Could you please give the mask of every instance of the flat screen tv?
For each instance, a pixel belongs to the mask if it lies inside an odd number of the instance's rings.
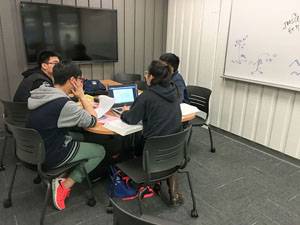
[[[62,55],[63,59],[76,61],[80,63],[112,61],[118,61],[117,30],[117,10],[103,9],[79,8],[68,6],[50,4],[21,2],[20,7],[22,21],[23,33],[27,59],[28,64],[35,63],[38,53],[42,50],[51,50],[56,51]]]

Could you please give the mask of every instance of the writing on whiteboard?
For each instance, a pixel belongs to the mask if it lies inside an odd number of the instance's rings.
[[[263,53],[258,56],[258,58],[254,61],[250,61],[249,64],[254,66],[253,70],[251,72],[252,75],[257,74],[263,74],[263,68],[265,64],[270,63],[272,62],[274,58],[278,57],[277,56],[276,54],[272,54],[272,55],[268,53]]]
[[[300,30],[299,23],[299,15],[296,13],[292,13],[290,18],[288,20],[284,21],[282,30],[287,30],[290,34],[296,31],[299,31]]]
[[[234,43],[234,47],[236,50],[236,54],[235,58],[231,60],[231,63],[236,64],[247,64],[251,66],[251,69],[250,74],[252,75],[259,74],[263,74],[264,72],[263,67],[267,64],[271,63],[277,56],[277,54],[263,53],[259,54],[257,58],[253,60],[248,58],[245,52],[247,44],[248,35],[245,35],[245,36],[241,38],[236,40]]]
[[[247,61],[246,55],[245,57],[244,51],[243,51],[246,45],[246,41],[248,37],[248,35],[245,35],[243,38],[239,39],[236,40],[234,44],[235,49],[236,47],[237,53],[237,58],[232,60],[232,63],[242,64],[240,63],[245,62]]]
[[[292,70],[290,73],[290,75],[293,75],[300,76],[300,63],[298,59],[296,59],[292,61],[289,65],[289,66]]]

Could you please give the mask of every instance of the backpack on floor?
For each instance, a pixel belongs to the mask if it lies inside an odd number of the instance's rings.
[[[137,190],[131,183],[131,179],[114,166],[113,165],[109,167],[109,176],[108,195],[111,197],[120,198],[123,200],[128,200],[135,199],[137,196]]]

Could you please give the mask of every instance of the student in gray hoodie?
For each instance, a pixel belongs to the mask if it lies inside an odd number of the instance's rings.
[[[97,122],[96,113],[91,103],[84,97],[83,86],[81,76],[81,71],[76,65],[71,63],[61,64],[60,63],[55,65],[53,69],[54,83],[54,88],[43,85],[31,92],[31,96],[28,100],[28,107],[30,111],[27,126],[37,130],[44,141],[46,152],[45,166],[49,168],[54,168],[70,162],[86,159],[85,167],[88,173],[94,169],[103,159],[105,155],[105,149],[99,144],[79,142],[74,140],[68,134],[69,128],[76,126],[85,128],[95,126]],[[60,178],[54,179],[52,183],[53,197],[53,202],[55,207],[60,210],[65,209],[65,200],[69,195],[72,186],[76,183],[82,181],[85,177],[80,167],[76,167],[66,178]],[[77,97],[82,105],[82,108],[76,103],[69,98],[68,94],[72,94]]]

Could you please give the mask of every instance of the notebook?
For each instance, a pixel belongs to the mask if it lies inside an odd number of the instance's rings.
[[[112,108],[113,111],[120,114],[122,113],[123,106],[131,106],[137,96],[137,88],[136,84],[130,84],[128,85],[118,85],[108,86],[108,95],[113,98],[115,102]]]
[[[142,124],[130,125],[122,121],[123,120],[119,119],[120,118],[114,120],[106,122],[104,125],[104,127],[112,131],[121,135],[121,136],[125,136],[129,134],[137,132],[142,130],[143,128]]]

